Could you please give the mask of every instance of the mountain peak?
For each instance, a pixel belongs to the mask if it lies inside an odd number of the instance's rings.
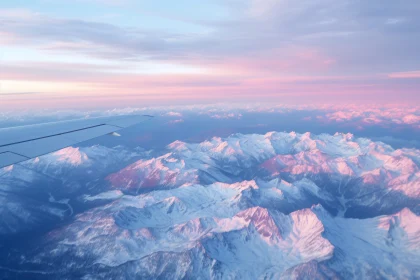
[[[59,157],[56,159],[60,162],[65,162],[70,164],[76,166],[83,164],[89,161],[89,159],[86,153],[82,152],[79,147],[69,147],[58,151],[52,154],[54,156]]]

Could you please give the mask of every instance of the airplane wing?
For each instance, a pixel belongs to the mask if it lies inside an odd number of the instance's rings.
[[[151,119],[152,116],[127,115],[125,116],[119,116],[103,117],[54,122],[32,125],[13,127],[0,129],[0,168],[17,163],[49,153],[102,135],[114,133],[119,130]]]

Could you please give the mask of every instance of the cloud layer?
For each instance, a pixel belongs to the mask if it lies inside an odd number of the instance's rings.
[[[54,107],[66,100],[67,106],[80,106],[96,99],[105,105],[119,99],[125,99],[122,103],[161,102],[165,99],[183,102],[194,100],[238,100],[274,99],[297,103],[301,100],[346,102],[350,99],[361,103],[365,100],[381,102],[419,102],[418,91],[420,87],[418,60],[420,22],[417,16],[420,12],[418,1],[410,0],[402,4],[392,1],[335,1],[327,0],[305,1],[231,1],[204,2],[203,6],[210,5],[205,14],[189,4],[190,14],[197,13],[197,17],[189,16],[175,10],[170,14],[155,12],[166,8],[155,4],[144,5],[142,12],[135,2],[127,1],[111,7],[100,1],[85,3],[85,14],[95,14],[95,7],[110,12],[115,8],[119,14],[106,20],[95,17],[78,16],[70,7],[66,14],[54,13],[42,7],[16,7],[0,9],[0,43],[13,54],[4,65],[3,78],[4,105],[19,106],[23,99],[9,93],[32,92],[35,87],[40,94],[26,102],[36,106],[43,104]],[[143,20],[126,23],[123,18],[132,18],[137,13],[147,13]],[[20,61],[19,57],[31,57],[30,61]],[[179,6],[188,5],[181,0]]]

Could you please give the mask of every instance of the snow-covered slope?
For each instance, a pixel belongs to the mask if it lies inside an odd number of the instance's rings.
[[[102,192],[84,193],[78,197],[85,208],[74,216],[72,221],[48,232],[43,238],[43,244],[32,250],[19,263],[31,267],[43,264],[47,272],[62,278],[70,278],[76,275],[88,279],[137,279],[141,278],[180,279],[342,279],[415,279],[420,277],[420,220],[419,216],[420,192],[420,151],[413,149],[395,149],[383,143],[355,137],[350,134],[322,135],[271,132],[264,135],[248,135],[236,134],[224,139],[216,137],[201,143],[175,142],[159,153],[139,155],[140,160],[107,174],[102,167],[134,154],[121,148],[108,150],[98,147],[80,149],[70,148],[28,164],[43,173],[60,174],[68,185],[77,180],[66,175],[84,174],[89,170],[102,176]],[[1,170],[0,183],[17,170]],[[21,170],[23,180],[31,181],[37,173],[25,173]],[[61,270],[53,270],[58,264]],[[3,188],[12,188],[6,184]]]
[[[96,175],[101,174],[110,167],[117,168],[121,163],[125,163],[132,158],[140,155],[139,151],[127,151],[124,147],[120,146],[112,148],[96,145],[97,146],[85,147],[70,147],[21,163],[21,165],[33,170],[64,181],[69,181],[73,180],[75,176],[90,176],[90,174]]]
[[[360,279],[377,278],[394,279],[414,279],[420,277],[420,268],[418,264],[420,263],[420,217],[416,215],[406,208],[395,214],[386,216],[382,216],[366,219],[347,219],[339,217],[333,217],[319,206],[313,210],[324,225],[326,229],[323,236],[333,244],[336,251],[333,258],[328,261],[329,266],[341,275],[349,276]]]
[[[28,231],[44,227],[46,223],[58,222],[73,215],[73,207],[68,203],[75,194],[101,189],[101,182],[108,173],[125,164],[131,159],[142,154],[135,151],[130,152],[122,147],[108,148],[101,146],[91,146],[93,147],[77,148],[71,147],[15,165],[0,169],[0,214],[2,218],[0,222],[0,234],[9,235]]]
[[[420,157],[418,150],[410,149],[395,150],[383,143],[355,137],[350,134],[320,135],[270,132],[264,135],[248,135],[236,134],[224,139],[216,137],[201,143],[193,144],[177,141],[169,145],[163,156],[145,160],[141,160],[108,177],[114,188],[129,190],[137,192],[145,188],[172,188],[188,183],[200,183],[205,185],[217,182],[231,183],[258,178],[268,181],[280,178],[289,183],[306,178],[320,187],[317,188],[334,196],[336,211],[355,218],[362,210],[368,216],[393,213],[405,207],[413,208],[420,202],[420,171],[419,167]],[[316,198],[320,198],[318,193],[312,193]]]

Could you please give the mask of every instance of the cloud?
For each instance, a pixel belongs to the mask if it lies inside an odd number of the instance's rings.
[[[390,18],[386,20],[386,24],[392,24],[390,25],[397,24],[404,22],[406,20],[403,18]]]
[[[0,96],[8,96],[25,95],[37,95],[41,93],[37,92],[2,92],[1,91]]]
[[[397,79],[389,79],[378,77],[371,77],[366,82],[367,77],[315,75],[292,75],[276,77],[261,77],[250,75],[245,72],[241,75],[225,73],[201,74],[176,74],[172,73],[154,74],[135,73],[130,70],[130,66],[123,66],[112,63],[68,63],[27,61],[25,63],[19,62],[8,62],[3,64],[2,69],[3,91],[14,92],[24,92],[35,91],[49,93],[54,93],[57,98],[83,98],[72,101],[76,104],[81,104],[84,99],[105,96],[116,99],[120,99],[125,96],[133,98],[137,97],[138,101],[154,99],[159,100],[165,96],[168,100],[181,97],[185,100],[192,99],[205,99],[236,100],[236,98],[255,98],[257,92],[260,97],[268,99],[282,98],[282,100],[292,100],[298,97],[308,100],[322,100],[326,97],[331,100],[342,100],[346,98],[369,100],[376,100],[378,95],[388,100],[392,97],[405,100],[416,98],[419,83],[402,83]],[[398,95],[394,95],[397,90],[403,91]],[[312,53],[302,55],[312,57]],[[238,63],[237,70],[242,67]]]
[[[214,119],[240,119],[242,118],[242,114],[240,113],[215,113],[209,112],[210,117]]]
[[[420,78],[420,71],[411,71],[407,72],[400,72],[392,73],[388,75],[391,78],[400,78],[404,79],[409,78]]]
[[[164,52],[169,44],[167,42],[174,34],[157,33],[136,28],[126,28],[106,23],[86,21],[82,20],[54,18],[25,11],[15,11],[3,11],[0,15],[2,22],[0,26],[0,32],[6,33],[16,37],[27,44],[34,45],[47,50],[54,51],[76,51],[83,54],[91,56],[109,57],[116,57],[124,59],[137,58],[144,56],[157,56]]]
[[[21,9],[0,10],[0,44],[10,47],[17,46],[35,50],[43,55],[65,57],[81,56],[103,63],[41,63],[37,62],[19,63],[2,63],[2,78],[9,87],[8,92],[21,91],[54,92],[57,97],[71,93],[85,98],[73,102],[79,104],[100,94],[106,95],[110,103],[125,96],[131,101],[136,97],[141,102],[155,98],[156,102],[164,99],[184,101],[220,99],[224,101],[259,99],[293,102],[335,101],[340,102],[357,100],[361,103],[368,101],[392,102],[397,100],[420,101],[418,93],[420,81],[405,78],[419,78],[418,71],[406,71],[418,67],[416,59],[420,45],[420,20],[417,16],[420,12],[418,1],[408,0],[402,5],[389,1],[352,1],[310,0],[296,1],[220,0],[216,2],[229,11],[229,17],[210,20],[182,18],[190,23],[206,28],[207,32],[174,31],[162,27],[152,30],[142,26],[126,26],[121,24],[73,18],[61,18]],[[180,75],[169,72],[159,76],[140,73],[136,67],[145,63],[160,65],[160,69],[166,70],[169,63],[176,68],[189,67],[193,69],[189,75]],[[2,106],[12,106],[10,102]]]
[[[112,109],[104,106],[96,101],[94,109],[85,109],[71,110],[67,109],[57,110],[46,109],[45,101],[38,107],[34,106],[29,110],[15,110],[11,107],[5,107],[5,110],[0,111],[0,127],[6,127],[8,122],[15,123],[20,125],[75,118],[133,114],[145,114],[159,116],[168,116],[163,120],[169,124],[181,123],[190,118],[207,116],[216,120],[242,120],[248,123],[249,117],[259,113],[272,114],[273,119],[284,119],[297,117],[296,121],[304,121],[307,125],[316,127],[323,126],[353,131],[356,127],[361,130],[368,128],[374,132],[378,129],[384,129],[388,132],[395,132],[402,137],[413,138],[420,129],[420,107],[414,105],[394,104],[386,106],[367,103],[363,105],[355,104],[338,105],[331,103],[305,104],[297,105],[281,103],[233,103],[207,104],[176,105],[173,100],[171,105],[163,106],[146,106],[118,108],[119,104],[114,101]],[[262,126],[267,124],[257,124],[250,122],[250,127]],[[410,137],[400,133],[404,131],[410,131]],[[136,98],[133,98],[131,102],[134,106]]]
[[[182,114],[179,112],[175,112],[171,111],[165,114],[168,116],[175,117],[182,117]]]
[[[291,49],[307,48],[317,55],[328,56],[317,60],[326,64],[337,64],[340,70],[352,72],[356,70],[374,72],[395,69],[396,64],[401,68],[415,67],[415,60],[407,59],[415,56],[420,45],[418,37],[420,22],[418,16],[420,9],[417,1],[409,0],[402,5],[389,1],[333,1],[329,0],[303,1],[265,1],[249,0],[242,3],[235,1],[224,1],[223,5],[230,9],[232,15],[229,20],[207,21],[195,20],[195,24],[210,28],[211,32],[205,34],[183,33],[174,33],[163,30],[149,30],[136,27],[123,27],[107,23],[70,19],[54,18],[29,12],[3,12],[0,31],[17,37],[29,44],[51,51],[76,51],[86,55],[111,59],[143,59],[168,60],[194,64],[203,61],[215,61],[223,59],[239,60],[266,54],[274,61],[280,60],[278,55]],[[294,71],[305,72],[309,71],[303,65]],[[399,24],[386,24],[386,22],[396,22],[396,18]],[[384,7],[378,11],[378,5]],[[368,44],[374,40],[376,44]]]
[[[395,106],[390,108],[370,107],[369,109],[361,107],[355,108],[350,107],[348,108],[337,108],[332,110],[325,115],[325,117],[319,116],[319,120],[325,120],[337,122],[361,122],[365,124],[387,124],[391,123],[396,124],[403,124],[412,126],[416,129],[420,123],[420,108],[414,107],[410,108]]]

